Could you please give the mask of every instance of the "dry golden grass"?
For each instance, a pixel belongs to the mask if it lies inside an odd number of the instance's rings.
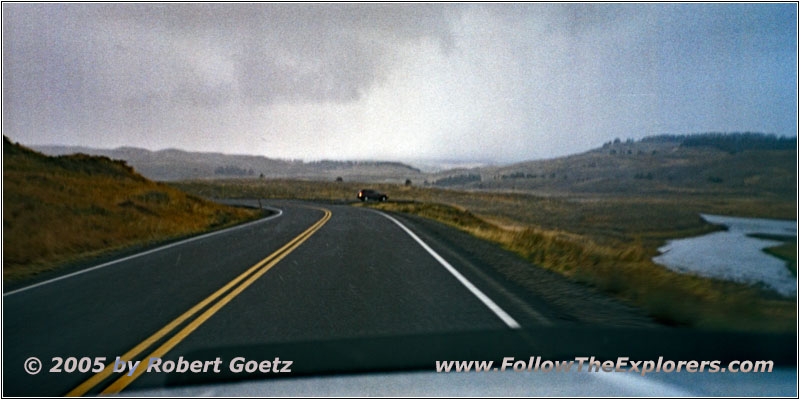
[[[590,285],[645,310],[656,320],[664,324],[713,329],[792,332],[796,321],[795,302],[745,285],[676,273],[655,264],[651,261],[650,252],[639,243],[633,243],[611,247],[597,244],[587,237],[568,232],[530,227],[523,229],[504,229],[483,220],[468,212],[439,204],[417,203],[373,203],[368,206],[386,210],[413,214],[440,221],[458,228],[480,238],[497,243],[529,260],[534,264],[557,272],[576,281]],[[512,270],[502,267],[500,272],[526,287],[530,282],[525,270]]]
[[[203,196],[245,198],[292,198],[314,200],[354,201],[359,188],[373,188],[389,194],[390,203],[370,204],[385,209],[414,214],[444,222],[484,239],[498,243],[530,260],[535,265],[550,269],[572,279],[595,287],[646,310],[656,319],[666,324],[718,329],[779,331],[793,331],[796,323],[795,301],[749,286],[676,273],[654,264],[651,259],[666,239],[704,234],[720,228],[704,222],[697,214],[702,213],[742,216],[795,219],[795,199],[771,195],[725,196],[692,194],[649,196],[584,195],[567,197],[545,197],[522,193],[460,191],[397,185],[281,180],[221,180],[184,182],[173,184],[188,192]],[[500,271],[523,285],[529,277],[524,270]]]
[[[259,216],[257,211],[219,205],[182,192],[171,187],[144,179],[123,163],[99,157],[78,156],[48,157],[9,142],[4,138],[3,157],[3,277],[6,282],[20,281],[73,262],[109,251],[171,239],[229,225]]]

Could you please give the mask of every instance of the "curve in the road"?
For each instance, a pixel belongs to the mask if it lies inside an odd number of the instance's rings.
[[[272,343],[290,340],[322,341],[343,338],[363,338],[405,334],[427,334],[536,325],[542,323],[513,301],[514,293],[486,282],[494,279],[474,272],[478,266],[459,256],[461,247],[453,248],[406,218],[343,205],[326,205],[324,210],[312,203],[295,201],[274,201],[284,217],[267,224],[249,224],[250,229],[223,230],[205,242],[194,238],[116,261],[114,268],[92,268],[93,273],[73,275],[4,298],[4,328],[7,344],[3,365],[19,365],[32,354],[44,359],[66,355],[105,357],[111,364],[95,374],[48,374],[45,386],[42,376],[29,376],[19,367],[4,370],[5,394],[36,395],[88,395],[162,385],[167,376],[155,373],[127,377],[112,371],[115,357],[130,361],[147,359],[248,343]]]
[[[324,217],[279,249],[245,271],[211,295],[197,304],[119,358],[126,360],[132,360],[155,343],[224,294],[229,293],[222,298],[142,360],[146,360],[152,357],[161,357],[174,347],[234,298],[300,245],[323,226],[331,218],[331,212],[323,208],[317,208],[324,212]],[[69,392],[66,396],[82,396],[99,384],[113,373],[113,363],[110,363],[106,368]],[[103,391],[102,394],[113,394],[118,393],[140,376],[146,369],[140,368],[131,376],[125,375],[118,379]]]

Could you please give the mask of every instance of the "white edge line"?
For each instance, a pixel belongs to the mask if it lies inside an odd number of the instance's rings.
[[[268,209],[278,213],[271,216],[221,230],[208,233],[186,239],[166,245],[107,262],[102,264],[87,268],[71,273],[44,281],[11,291],[3,293],[3,297],[15,294],[75,276],[102,268],[125,261],[191,242],[213,236],[218,234],[225,233],[242,228],[271,220],[280,217],[283,213],[282,209],[264,206],[263,209]]]
[[[518,322],[514,319],[479,289],[468,280],[443,258],[409,229],[396,219],[389,215],[379,211],[375,211],[397,224],[402,229],[424,249],[438,261],[442,265],[461,283],[474,295],[482,302],[511,329],[517,329],[521,328]]]

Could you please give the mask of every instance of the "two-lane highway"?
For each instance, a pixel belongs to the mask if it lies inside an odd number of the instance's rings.
[[[280,216],[175,245],[92,270],[4,295],[4,395],[46,395],[115,393],[123,389],[162,384],[164,377],[156,373],[124,377],[107,369],[99,373],[48,374],[52,357],[106,357],[110,363],[117,356],[138,360],[156,356],[171,358],[205,348],[281,342],[488,329],[507,329],[546,321],[491,282],[466,271],[458,262],[441,256],[436,243],[428,243],[417,235],[413,224],[366,208],[282,201],[268,204],[283,211]],[[27,358],[35,356],[42,360],[46,369],[37,375],[27,375],[22,367]]]

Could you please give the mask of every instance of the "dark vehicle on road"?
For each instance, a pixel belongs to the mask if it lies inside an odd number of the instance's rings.
[[[385,201],[389,198],[387,195],[371,189],[364,189],[359,192],[357,196],[359,200],[364,201],[372,200]]]

